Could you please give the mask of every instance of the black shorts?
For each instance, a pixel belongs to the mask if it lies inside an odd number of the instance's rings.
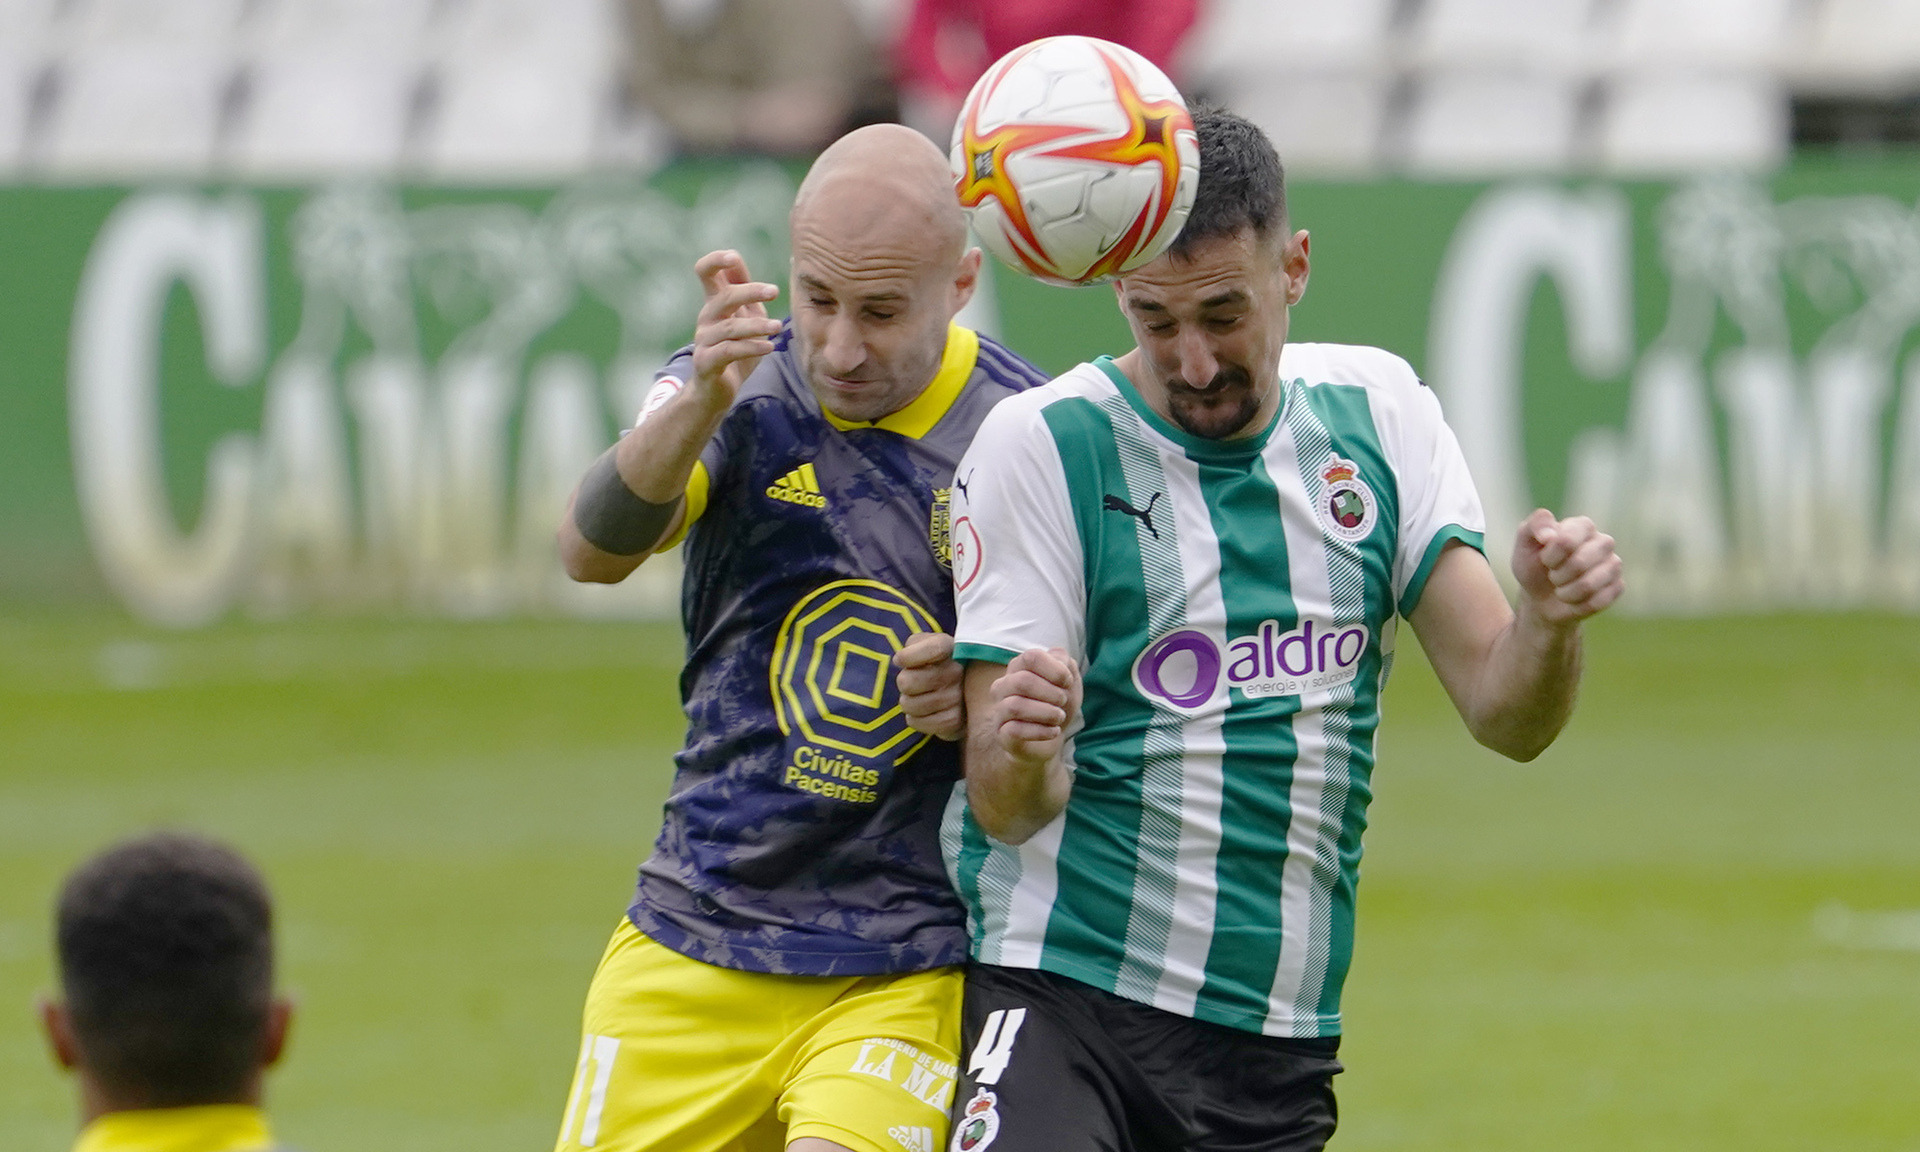
[[[954,1102],[951,1152],[1319,1152],[1335,1130],[1337,1114],[1331,1079],[1343,1069],[1335,1058],[1339,1039],[1277,1039],[1200,1021],[1136,1003],[1049,972],[974,964],[967,973],[961,1051],[966,1060]]]

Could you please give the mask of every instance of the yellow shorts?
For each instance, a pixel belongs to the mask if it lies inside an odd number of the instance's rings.
[[[959,967],[903,975],[839,978],[781,976],[725,969],[689,959],[650,939],[622,920],[591,983],[584,1015],[583,1042],[555,1152],[777,1152],[799,1137],[821,1137],[860,1152],[942,1152],[955,1081],[963,975]]]

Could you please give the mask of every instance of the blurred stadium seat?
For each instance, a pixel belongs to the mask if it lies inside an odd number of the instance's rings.
[[[57,102],[43,154],[47,170],[68,177],[126,177],[151,172],[177,174],[205,171],[212,164],[223,106],[235,71],[228,55],[195,44],[171,44],[110,43],[82,51],[63,65]]]
[[[33,86],[40,72],[38,60],[32,55],[19,52],[10,44],[0,43],[0,175],[12,172],[21,165]]]
[[[442,7],[436,0],[264,0],[265,14],[259,21],[259,45],[269,53],[318,53],[330,49],[351,52],[411,55],[424,48]]]
[[[1186,53],[1195,86],[1250,118],[1268,132],[1288,164],[1311,170],[1364,171],[1377,163],[1392,77],[1384,53],[1392,12],[1391,0],[1355,0],[1335,5],[1318,0],[1214,0],[1193,33]],[[1284,57],[1292,66],[1275,67],[1275,60]]]
[[[82,49],[112,45],[151,48],[169,47],[206,51],[225,47],[237,33],[248,7],[248,0],[87,0],[82,4],[67,6],[76,9],[74,44]]]
[[[1598,126],[1597,145],[1602,166],[1615,173],[1643,175],[1718,169],[1748,170],[1769,168],[1787,157],[1789,106],[1785,87],[1773,76],[1763,73],[1735,74],[1665,71],[1614,80]]]
[[[511,54],[535,57],[551,63],[606,68],[621,49],[617,16],[606,0],[469,0],[438,38],[454,54]]]
[[[21,52],[33,52],[46,48],[54,35],[62,7],[62,0],[0,0],[0,43]]]
[[[37,88],[42,87],[54,34],[54,17],[59,0],[0,0],[0,178],[19,170],[27,161],[26,153]]]
[[[236,136],[231,158],[234,167],[244,174],[271,179],[312,177],[335,173],[390,173],[400,168],[414,113],[422,69],[411,54],[352,52],[336,48],[324,51],[271,56],[257,62],[251,75],[249,105]]]
[[[458,179],[554,179],[585,170],[593,164],[595,145],[615,107],[619,36],[613,12],[603,0],[473,0],[437,44],[432,115],[422,142],[424,168],[436,176]]]
[[[1795,0],[1618,0],[1611,41],[1602,56],[1609,67],[1629,70],[1667,68],[1760,71],[1775,68]]]
[[[571,68],[522,57],[473,54],[445,64],[438,74],[433,125],[424,144],[424,166],[433,175],[454,178],[491,179],[562,178],[590,167],[597,126],[603,122],[612,100],[612,82],[605,69]]]
[[[1625,0],[1615,14],[1610,39],[1599,55],[1609,73],[1594,132],[1594,154],[1603,168],[1619,173],[1658,174],[1704,169],[1763,169],[1784,160],[1789,136],[1789,98],[1778,68],[1793,9],[1793,0]]]
[[[1812,16],[1804,49],[1789,56],[1787,68],[1796,87],[1823,93],[1865,93],[1888,94],[1920,92],[1920,16],[1912,0],[1826,0]]]
[[[1517,68],[1531,71],[1571,73],[1589,64],[1595,0],[1425,0],[1412,21],[1410,53],[1415,65],[1424,69],[1460,70],[1490,68]]]
[[[1576,158],[1582,90],[1591,59],[1594,0],[1429,0],[1412,22],[1407,56],[1414,73],[1400,151],[1406,167],[1418,172],[1452,175],[1565,168]]]
[[[1405,164],[1421,173],[1464,176],[1519,171],[1558,170],[1569,166],[1575,158],[1580,105],[1580,84],[1570,77],[1506,69],[1480,72],[1442,71],[1427,77],[1416,89],[1405,130]]]

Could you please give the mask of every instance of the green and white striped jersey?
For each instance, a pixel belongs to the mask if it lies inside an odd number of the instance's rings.
[[[1076,776],[1066,811],[1019,848],[989,840],[956,790],[941,830],[948,867],[968,908],[975,959],[1002,966],[1046,969],[1170,1012],[1281,1037],[1338,1035],[1340,992],[1352,950],[1354,901],[1382,688],[1390,667],[1396,615],[1412,612],[1434,562],[1449,539],[1482,548],[1483,512],[1457,443],[1432,396],[1402,359],[1374,348],[1290,343],[1281,357],[1282,407],[1260,435],[1223,442],[1190,436],[1152,412],[1110,359],[1081,365],[1045,386],[1005,400],[985,419],[956,473],[952,528],[959,659],[1004,662],[1030,647],[1064,647],[1085,670],[1083,718],[1067,748]]]

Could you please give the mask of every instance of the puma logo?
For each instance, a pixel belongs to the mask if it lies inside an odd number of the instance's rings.
[[[1156,541],[1160,538],[1152,520],[1152,510],[1164,493],[1155,492],[1145,508],[1136,508],[1120,497],[1110,494],[1105,495],[1103,501],[1103,511],[1119,511],[1140,521]]]
[[[977,469],[970,470],[965,479],[955,476],[954,485],[964,498],[970,499],[968,489],[972,477]]]

